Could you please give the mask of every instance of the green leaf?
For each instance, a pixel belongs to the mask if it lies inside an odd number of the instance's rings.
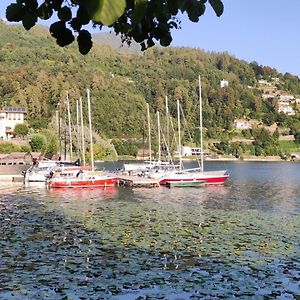
[[[210,5],[211,5],[215,12],[218,17],[219,17],[223,14],[224,8],[224,6],[222,2],[220,1],[222,0],[209,0]]]
[[[79,6],[78,11],[77,9],[77,13],[76,15],[78,19],[81,24],[85,25],[89,23],[91,19],[88,13],[86,8],[83,6]]]
[[[126,5],[126,0],[85,0],[85,4],[88,12],[91,18],[95,23],[99,23],[107,26],[111,25],[124,13]]]
[[[56,39],[57,44],[62,47],[66,46],[72,43],[74,40],[75,39],[73,34],[71,30],[67,28],[64,28],[58,35]]]
[[[37,0],[26,0],[25,4],[27,9],[33,10],[38,8],[38,4]]]
[[[65,30],[65,23],[61,21],[57,21],[59,22],[56,22],[52,24],[51,25],[49,29],[51,35],[56,38]]]
[[[13,22],[18,22],[22,20],[25,12],[24,7],[20,4],[12,4],[8,6],[6,10],[6,17],[8,21]]]
[[[139,23],[140,23],[144,16],[146,11],[147,5],[147,0],[135,0],[134,3],[134,9],[132,17],[132,21],[133,25],[134,26]]]
[[[43,4],[42,3],[38,9],[38,15],[40,19],[46,20],[50,18],[52,16],[53,12],[52,8],[45,2]]]
[[[57,11],[60,9],[63,2],[63,0],[52,0],[51,4],[53,9]]]
[[[172,41],[172,38],[170,34],[169,33],[167,34],[163,34],[165,35],[161,37],[160,41],[160,45],[166,47],[170,45]]]
[[[81,30],[78,35],[77,40],[79,48],[80,53],[84,55],[85,55],[89,52],[92,47],[93,43],[92,41],[91,34],[86,30]]]
[[[57,14],[59,19],[62,21],[66,22],[70,20],[71,20],[72,16],[72,13],[70,8],[66,6],[63,7],[59,9]]]
[[[30,30],[34,25],[35,27],[35,25],[37,21],[37,16],[34,14],[30,13],[26,13],[23,18],[22,22],[23,26],[26,30]]]

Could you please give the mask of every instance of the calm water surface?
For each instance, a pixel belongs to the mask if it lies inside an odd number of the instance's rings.
[[[1,183],[0,191],[0,299],[291,299],[300,299],[300,164],[294,163],[207,163],[207,169],[227,168],[231,176],[226,186],[205,187],[200,189],[188,188],[129,189],[125,188],[97,189],[59,189],[47,190],[41,185],[24,186]],[[102,164],[106,167],[118,167],[119,165]]]

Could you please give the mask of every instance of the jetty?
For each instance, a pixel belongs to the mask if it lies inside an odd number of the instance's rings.
[[[134,188],[155,188],[160,187],[159,180],[157,179],[153,179],[145,177],[139,176],[125,175],[121,175],[119,178],[119,186],[124,186]]]
[[[22,182],[24,181],[24,177],[23,175],[5,174],[0,174],[0,182]]]

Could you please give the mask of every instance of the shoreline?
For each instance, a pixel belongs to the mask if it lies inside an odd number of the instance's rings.
[[[282,159],[279,157],[249,157],[241,159],[237,158],[224,157],[221,157],[217,158],[205,158],[204,161],[207,162],[211,162],[209,161],[216,162],[221,161],[240,162],[290,162],[295,163],[300,162],[300,159],[292,160],[290,159],[286,160]],[[132,157],[132,158],[127,157],[125,158],[122,157],[117,160],[122,161],[126,161],[141,162],[149,160],[147,158],[143,159],[136,158]],[[182,161],[196,161],[196,158],[182,158]]]

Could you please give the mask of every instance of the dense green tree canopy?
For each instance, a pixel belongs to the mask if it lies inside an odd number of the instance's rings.
[[[90,32],[83,27],[91,22],[100,28],[107,26],[114,30],[116,34],[121,34],[122,40],[129,43],[132,39],[141,45],[142,51],[154,45],[156,40],[163,46],[169,46],[172,40],[171,30],[180,28],[180,19],[177,17],[180,12],[188,15],[190,21],[194,22],[198,22],[200,16],[204,14],[207,2],[211,5],[217,16],[221,16],[223,12],[223,4],[221,0],[114,0],[44,0],[40,3],[36,0],[18,0],[7,7],[6,14],[8,21],[17,22],[22,22],[24,28],[28,30],[34,26],[37,22],[38,18],[46,20],[51,18],[55,13],[59,21],[54,22],[50,27],[50,33],[55,38],[58,45],[63,46],[69,45],[74,41],[76,36],[80,53],[87,54],[90,50],[93,44]]]
[[[24,124],[16,124],[15,128],[14,129],[14,135],[18,136],[23,137],[27,135],[29,131],[28,126]]]

